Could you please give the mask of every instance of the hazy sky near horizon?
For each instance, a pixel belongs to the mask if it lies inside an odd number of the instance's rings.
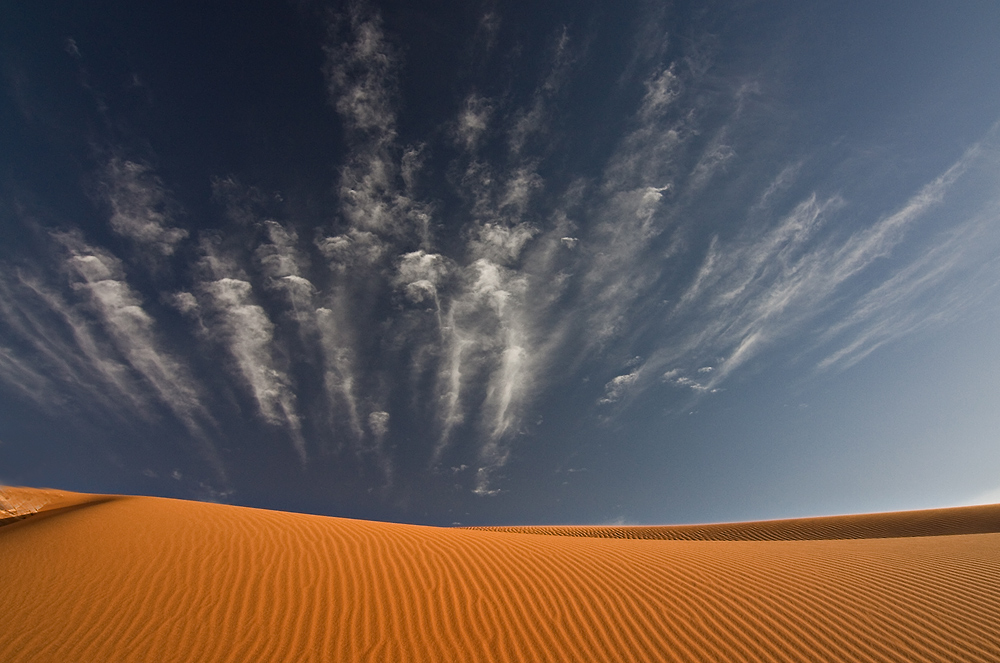
[[[429,524],[698,522],[930,507],[1000,499],[1000,160],[1000,4],[993,2],[361,2],[37,2],[4,2],[0,46],[0,482],[99,492],[131,492]]]

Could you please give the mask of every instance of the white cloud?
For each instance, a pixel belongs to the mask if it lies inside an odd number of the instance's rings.
[[[36,405],[48,409],[52,404],[52,395],[54,390],[48,377],[44,375],[10,348],[0,347],[0,379],[6,382],[18,392],[34,401]]]
[[[108,163],[105,173],[106,198],[112,209],[110,224],[115,232],[131,239],[140,245],[149,247],[163,255],[172,255],[178,244],[189,235],[186,230],[172,226],[171,209],[175,204],[170,199],[161,181],[148,166],[116,157]]]
[[[390,415],[387,411],[378,410],[370,413],[368,419],[368,427],[372,437],[372,443],[368,451],[374,454],[377,462],[383,472],[387,487],[393,482],[394,469],[388,453],[385,447],[385,439],[389,431]]]
[[[730,241],[713,239],[701,267],[666,319],[664,336],[667,340],[645,365],[653,371],[680,364],[694,371],[700,361],[723,357],[703,384],[692,381],[684,385],[710,392],[742,365],[779,340],[802,330],[824,312],[847,308],[841,322],[828,328],[818,339],[824,345],[841,338],[841,347],[820,362],[820,368],[850,365],[884,343],[968,307],[971,291],[960,297],[953,288],[942,296],[930,297],[955,270],[986,225],[983,220],[963,226],[942,243],[909,260],[887,274],[864,283],[857,278],[902,244],[917,221],[942,202],[945,195],[977,157],[981,148],[977,145],[893,213],[844,238],[824,230],[828,221],[844,209],[845,203],[837,195],[821,201],[814,193],[771,228],[746,232]]]
[[[785,191],[796,179],[800,172],[804,163],[802,160],[785,167],[772,181],[760,196],[753,208],[762,210],[769,208],[776,196]]]
[[[457,119],[455,131],[457,142],[463,146],[467,151],[472,152],[477,148],[482,136],[487,129],[490,117],[494,110],[488,99],[473,93],[467,96]]]
[[[197,439],[210,446],[210,430],[216,426],[215,421],[203,405],[204,395],[188,369],[179,359],[164,350],[158,336],[155,321],[143,308],[137,295],[125,281],[108,278],[97,280],[89,277],[91,260],[109,261],[109,256],[74,256],[71,260],[78,266],[88,266],[79,272],[82,280],[74,284],[77,289],[88,293],[91,304],[102,320],[105,328],[128,363],[138,372],[159,398]],[[116,265],[105,263],[111,272]],[[222,466],[217,457],[213,458],[217,465]]]
[[[197,300],[193,294],[189,292],[179,292],[171,295],[167,296],[167,301],[182,314],[190,314],[198,310],[198,304]]]
[[[388,433],[390,416],[388,412],[382,411],[376,411],[369,414],[369,428],[373,435],[378,438],[382,438]]]
[[[546,68],[543,76],[536,87],[529,105],[512,114],[513,122],[508,134],[508,148],[512,155],[519,156],[523,153],[529,140],[536,136],[544,142],[552,113],[551,107],[568,75],[574,60],[574,55],[568,30],[564,25],[556,34],[550,46]]]
[[[850,367],[883,345],[932,325],[939,325],[953,320],[965,312],[976,309],[987,295],[996,290],[1000,283],[995,271],[1000,261],[995,256],[1000,242],[990,234],[998,216],[996,202],[983,212],[946,233],[928,250],[852,303],[839,322],[826,329],[820,339],[825,345],[839,342],[840,346],[819,362],[818,368],[825,369],[833,366]]]
[[[726,143],[726,132],[724,128],[710,143],[700,157],[698,162],[692,172],[688,186],[690,191],[698,191],[705,187],[714,175],[721,169],[735,156],[735,152],[731,146]]]
[[[420,146],[399,147],[396,142],[397,71],[398,59],[383,33],[380,15],[356,3],[346,18],[347,34],[338,40],[337,34],[331,34],[325,69],[331,101],[344,123],[351,150],[340,172],[339,192],[341,212],[348,221],[352,231],[374,233],[384,240],[416,237],[427,241],[431,220],[429,207],[415,202],[414,191],[422,160]],[[337,252],[339,244],[329,244],[329,251]],[[347,234],[340,238],[358,239]]]
[[[646,93],[638,114],[641,119],[648,122],[657,119],[662,116],[669,107],[677,100],[681,93],[682,83],[676,72],[676,65],[672,64],[664,68],[646,81]]]
[[[444,358],[438,377],[439,418],[442,434],[431,461],[436,462],[449,444],[451,431],[464,421],[466,408],[479,410],[483,441],[479,449],[479,458],[485,469],[480,475],[480,487],[486,490],[490,469],[502,466],[507,462],[509,437],[517,427],[523,415],[527,400],[538,386],[540,349],[532,341],[532,321],[525,307],[528,282],[525,276],[481,257],[463,271],[463,286],[450,300],[442,325]],[[466,402],[471,398],[482,398],[480,403]]]
[[[469,243],[469,249],[476,256],[496,264],[509,265],[517,261],[526,245],[537,233],[537,229],[527,224],[519,224],[513,227],[507,227],[496,224],[487,223],[477,228],[474,236]]]
[[[429,254],[422,250],[405,254],[400,258],[396,275],[393,282],[397,286],[402,288],[408,300],[415,304],[432,303],[436,312],[439,328],[441,324],[441,306],[438,289],[453,269],[451,262],[439,254]]]
[[[54,395],[63,387],[77,390],[94,405],[113,415],[124,416],[127,411],[147,420],[153,418],[148,403],[128,368],[97,332],[89,320],[60,294],[35,277],[16,271],[8,281],[0,281],[3,296],[0,302],[0,311],[9,330],[30,349],[30,354],[19,363],[44,366],[45,386],[53,391],[53,404],[60,400]],[[9,380],[16,372],[4,376]]]
[[[286,429],[302,462],[306,462],[307,456],[293,385],[287,374],[279,368],[272,353],[274,326],[262,307],[255,303],[250,282],[232,278],[200,283],[201,296],[215,314],[209,329],[215,341],[225,346],[234,361],[237,374],[249,390],[264,420]]]
[[[336,302],[330,302],[327,307],[321,307],[316,310],[316,321],[323,364],[324,386],[331,412],[345,411],[349,428],[355,439],[360,439],[362,430],[356,391],[356,370],[354,364],[353,339],[348,322],[350,315]]]
[[[427,253],[423,249],[403,254],[399,261],[395,281],[397,285],[404,285],[418,281],[425,281],[437,287],[452,270],[448,260],[440,254]]]
[[[386,40],[379,14],[368,12],[359,2],[349,13],[350,34],[347,40],[326,46],[327,61],[325,67],[330,94],[338,111],[350,130],[371,131],[389,139],[395,132],[395,115],[394,111],[396,74],[395,69],[396,57]]]
[[[264,284],[267,289],[281,293],[290,310],[291,316],[299,324],[299,334],[304,339],[308,337],[314,325],[314,296],[317,292],[315,286],[301,274],[308,271],[309,264],[306,255],[297,247],[298,237],[293,230],[272,220],[268,220],[263,223],[270,242],[259,245],[253,253],[267,279]]]
[[[144,307],[140,295],[128,284],[121,261],[105,250],[90,246],[77,233],[56,233],[51,236],[61,248],[61,258],[74,297],[68,299],[39,279],[17,274],[16,283],[3,283],[0,311],[10,327],[32,350],[31,364],[45,367],[44,375],[36,370],[27,371],[27,361],[9,355],[0,357],[9,381],[13,378],[29,396],[33,388],[43,388],[52,404],[59,404],[62,395],[83,401],[79,405],[90,408],[97,406],[128,419],[138,416],[153,423],[165,407],[199,443],[199,451],[215,471],[218,479],[225,482],[226,473],[212,440],[218,425],[204,403],[205,393],[185,363],[166,349],[158,325]]]
[[[610,404],[621,400],[638,380],[640,375],[639,371],[635,371],[630,373],[617,376],[605,384],[605,395],[598,400],[598,404]]]
[[[255,256],[262,268],[263,273],[272,280],[278,280],[288,276],[299,276],[308,266],[307,259],[297,248],[298,235],[292,230],[272,220],[263,221],[270,242],[256,247]]]
[[[390,248],[374,234],[369,232],[352,229],[347,233],[330,237],[319,238],[316,243],[319,250],[330,262],[331,268],[343,271],[358,267],[368,267],[380,262]]]

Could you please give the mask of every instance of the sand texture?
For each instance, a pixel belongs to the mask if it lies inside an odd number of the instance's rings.
[[[304,661],[1000,661],[1000,506],[745,524],[651,528],[525,528],[494,531],[437,528],[350,520],[145,497],[103,497],[7,488],[0,506],[1,611],[0,660],[6,663],[143,661],[213,662]]]

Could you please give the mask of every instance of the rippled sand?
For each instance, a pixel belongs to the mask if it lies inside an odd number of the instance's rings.
[[[1000,661],[1000,506],[705,526],[451,529],[351,520],[146,497],[113,497],[7,488],[0,495],[0,606],[5,621],[0,631],[0,662],[185,661],[759,661]]]

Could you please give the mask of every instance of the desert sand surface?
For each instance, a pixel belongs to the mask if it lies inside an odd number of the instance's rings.
[[[706,526],[456,529],[361,521],[147,497],[99,496],[26,489],[0,491],[0,610],[0,662],[233,661],[1000,661],[1000,506]]]

